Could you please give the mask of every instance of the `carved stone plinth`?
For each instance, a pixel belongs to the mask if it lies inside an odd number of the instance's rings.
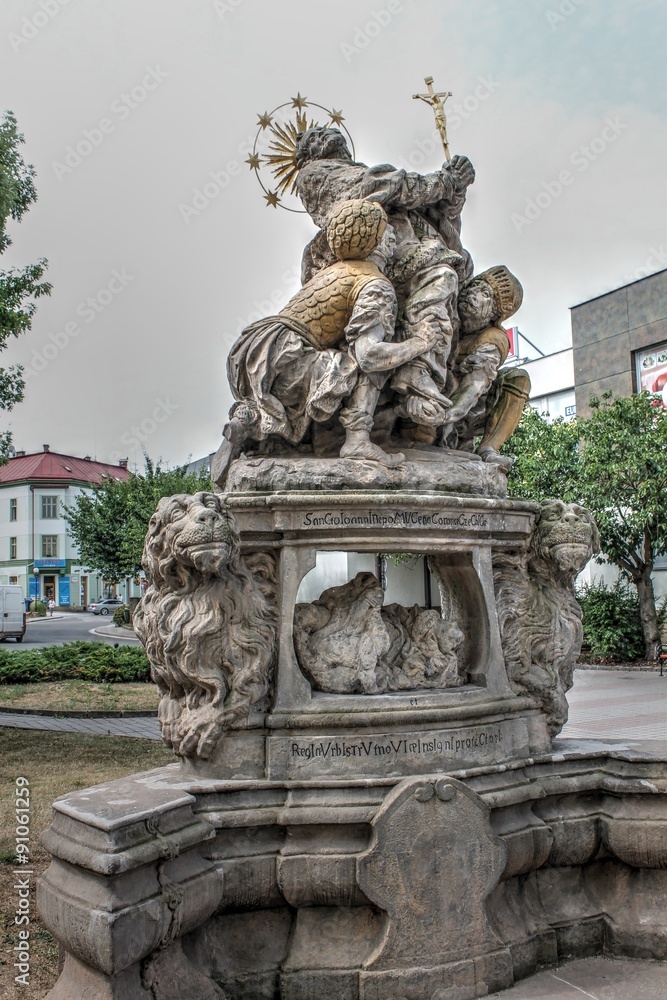
[[[393,468],[375,462],[326,457],[317,459],[277,456],[238,459],[232,463],[223,480],[225,492],[298,492],[322,490],[329,492],[374,490],[439,492],[454,496],[472,496],[505,497],[507,492],[507,475],[495,464],[485,463],[475,454],[429,448],[421,450],[403,448],[405,461]]]
[[[658,902],[664,893],[665,764],[610,753],[591,758],[576,752],[551,756],[551,732],[558,730],[582,631],[571,582],[595,543],[590,516],[578,507],[416,491],[238,491],[165,498],[151,521],[144,555],[150,586],[135,618],[160,689],[162,734],[183,760],[177,765],[63,797],[44,841],[55,858],[38,891],[44,921],[67,951],[67,962],[50,1000],[87,995],[126,1000],[175,1000],[185,995],[232,1000],[468,1000],[509,985],[542,963],[606,948],[620,954],[665,957],[667,937]],[[307,602],[297,596],[320,552],[425,555],[435,592],[430,606],[387,604],[376,576],[364,570]]]
[[[219,741],[207,757],[188,755],[188,765],[205,776],[285,780],[422,774],[519,758],[550,748],[546,717],[536,700],[513,688],[507,677],[495,601],[494,561],[500,552],[527,549],[535,518],[536,505],[498,499],[446,497],[435,493],[355,492],[230,493],[219,498],[238,526],[242,555],[250,567],[255,552],[272,561],[277,615],[277,656],[271,708],[249,728],[235,730]],[[375,680],[341,695],[335,686],[318,691],[306,662],[300,663],[295,638],[295,608],[300,584],[322,551],[426,554],[438,586],[436,619],[443,615],[459,635],[454,656],[457,674],[447,687],[435,688],[417,671],[414,681],[404,672],[400,691]],[[344,592],[333,601],[343,608],[339,641],[348,647],[357,635],[365,641],[373,620],[373,602],[382,603],[381,589],[379,598],[361,585],[360,608],[346,608]],[[319,631],[308,648],[311,665],[323,652]],[[385,664],[372,658],[365,672],[372,678],[380,678]],[[387,645],[396,648],[396,633],[387,633],[386,618],[376,624],[388,636]],[[330,638],[334,624],[330,619],[325,629]],[[334,671],[322,669],[324,679]]]
[[[47,925],[68,951],[65,969],[49,1000],[90,996],[127,1000],[175,1000],[185,995],[210,1000],[314,1000],[469,1000],[506,987],[542,965],[600,952],[634,958],[667,959],[664,901],[667,884],[667,764],[627,751],[607,749],[591,755],[565,742],[552,755],[467,770],[444,770],[418,777],[291,781],[197,779],[176,765],[65,796],[55,804],[54,822],[45,839],[55,859],[39,889],[39,904]]]

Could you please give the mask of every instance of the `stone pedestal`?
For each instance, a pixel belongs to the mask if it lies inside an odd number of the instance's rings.
[[[507,986],[544,963],[605,950],[622,956],[667,957],[667,931],[660,907],[666,890],[667,764],[611,750],[592,756],[569,746],[551,751],[581,633],[571,587],[574,573],[591,552],[591,519],[580,508],[509,501],[502,496],[452,495],[440,469],[436,489],[317,490],[305,472],[301,490],[240,490],[164,500],[150,528],[151,589],[137,615],[160,687],[162,732],[183,758],[179,764],[62,797],[43,841],[55,858],[38,888],[43,921],[67,951],[66,966],[50,1000],[90,996],[129,1000],[275,1000],[471,1000]],[[313,602],[297,604],[298,589],[321,551],[424,554],[438,586],[438,610],[385,604],[378,581],[364,573]],[[162,598],[179,619],[160,618]]]
[[[550,754],[506,764],[403,778],[291,781],[197,779],[175,765],[63,797],[55,805],[54,823],[44,838],[55,859],[39,887],[39,905],[45,921],[68,951],[65,969],[49,1000],[90,996],[129,1000],[175,1000],[184,996],[233,1000],[435,1000],[469,1000],[508,986],[542,965],[601,952],[635,958],[667,959],[664,900],[667,889],[667,764],[618,750],[602,750],[593,757],[570,743]]]
[[[430,774],[435,770],[466,767],[522,757],[549,749],[550,741],[543,716],[530,699],[516,695],[507,679],[495,606],[493,568],[495,551],[527,547],[535,514],[535,505],[499,499],[455,498],[436,493],[360,492],[352,493],[232,493],[223,497],[238,525],[244,552],[270,553],[274,559],[278,614],[278,653],[274,701],[261,733],[256,729],[243,730],[222,741],[208,760],[190,764],[201,773],[223,777],[303,780],[371,776]],[[447,605],[466,636],[458,656],[465,684],[444,690],[418,689],[374,694],[356,693],[344,695],[315,691],[297,662],[294,643],[294,610],[300,583],[315,564],[317,551],[427,554],[440,588],[439,602]]]

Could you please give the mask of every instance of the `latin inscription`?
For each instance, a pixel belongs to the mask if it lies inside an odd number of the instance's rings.
[[[482,513],[451,513],[439,511],[405,510],[370,510],[354,513],[344,511],[306,512],[303,517],[303,528],[342,527],[400,528],[447,528],[484,529],[488,527],[488,517]]]
[[[418,737],[385,736],[380,738],[314,740],[304,741],[292,740],[290,744],[290,758],[302,762],[316,762],[360,759],[379,758],[392,760],[407,756],[414,757],[448,758],[465,757],[481,750],[503,747],[504,733],[500,727],[489,727],[468,735],[428,734]]]

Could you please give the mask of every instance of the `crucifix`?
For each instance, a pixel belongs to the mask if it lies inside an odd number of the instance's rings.
[[[448,97],[452,96],[452,92],[447,92],[435,93],[433,87],[433,77],[426,77],[425,80],[428,90],[428,94],[417,94],[413,95],[413,99],[420,99],[431,106],[434,112],[436,127],[441,137],[447,162],[451,161],[447,134],[447,127],[446,118],[444,110],[444,104]]]

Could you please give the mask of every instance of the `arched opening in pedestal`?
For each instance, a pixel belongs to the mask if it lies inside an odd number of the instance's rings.
[[[316,551],[313,566],[301,579],[295,605],[293,635],[295,656],[300,670],[315,691],[337,694],[373,695],[400,692],[445,690],[485,682],[483,666],[489,643],[488,616],[482,587],[470,552],[463,551],[428,557],[423,552],[376,554],[368,551]]]

